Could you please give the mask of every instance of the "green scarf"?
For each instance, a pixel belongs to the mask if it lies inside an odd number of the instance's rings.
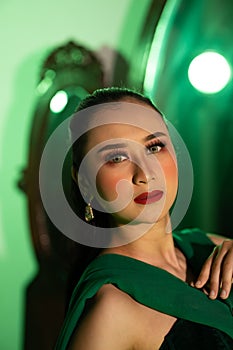
[[[210,326],[221,330],[229,335],[233,338],[233,291],[227,300],[218,299],[214,300],[210,300],[203,292],[194,288],[168,272],[154,266],[132,258],[115,254],[107,254],[98,257],[88,266],[75,289],[71,301],[68,313],[61,333],[57,343],[56,350],[65,350],[80,317],[84,309],[86,301],[94,296],[101,287],[105,284],[112,284],[129,295],[138,302],[146,306],[172,316],[183,319]],[[194,229],[192,230],[184,230],[173,234],[175,245],[183,252],[194,272],[198,275],[204,262],[213,250],[214,245],[202,231]]]

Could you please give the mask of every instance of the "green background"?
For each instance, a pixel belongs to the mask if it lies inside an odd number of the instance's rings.
[[[21,172],[27,164],[28,146],[34,107],[36,86],[38,82],[40,67],[47,54],[56,46],[60,45],[69,40],[73,40],[97,52],[107,70],[111,67],[112,57],[114,50],[120,50],[124,55],[129,57],[144,13],[150,1],[136,0],[139,11],[135,12],[132,23],[128,23],[127,19],[135,8],[135,1],[129,0],[88,0],[84,1],[76,0],[57,1],[51,0],[32,1],[2,0],[0,4],[0,27],[1,49],[0,62],[1,76],[0,93],[1,97],[0,136],[0,278],[0,348],[4,350],[15,350],[22,349],[23,344],[24,310],[25,289],[37,271],[37,263],[31,243],[26,196],[17,188],[17,183],[21,176]],[[134,28],[129,36],[123,34],[125,29],[130,26]]]

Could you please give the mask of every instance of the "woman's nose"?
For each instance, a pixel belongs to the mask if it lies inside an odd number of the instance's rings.
[[[152,161],[147,160],[146,162],[140,162],[140,164],[134,164],[134,168],[133,175],[132,179],[134,184],[147,183],[148,183],[152,180],[155,180],[156,178],[156,165],[154,160]]]

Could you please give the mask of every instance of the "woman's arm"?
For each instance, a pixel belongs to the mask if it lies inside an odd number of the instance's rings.
[[[213,234],[208,234],[208,236],[213,242],[216,246],[211,254],[205,262],[195,284],[194,283],[195,287],[204,289],[211,299],[216,299],[219,294],[222,299],[226,299],[229,295],[232,286],[233,268],[233,240],[225,237]],[[205,288],[208,284],[208,293],[206,288]]]
[[[130,306],[127,302],[126,298],[122,297],[119,293],[114,291],[114,287],[110,285],[105,285],[98,293],[91,306],[90,306],[80,322],[73,336],[68,350],[110,350],[128,350],[133,348],[133,343],[135,340],[134,327],[128,326],[132,324],[132,310],[129,310]]]

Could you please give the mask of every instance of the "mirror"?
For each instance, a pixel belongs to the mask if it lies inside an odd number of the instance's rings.
[[[28,163],[24,175],[19,184],[27,196],[31,236],[34,249],[38,262],[38,274],[28,287],[26,294],[25,341],[25,349],[31,350],[52,349],[64,317],[67,300],[69,274],[75,262],[77,244],[66,237],[51,223],[43,207],[40,195],[39,184],[39,169],[41,156],[45,145],[53,131],[67,118],[72,115],[81,99],[98,88],[103,87],[103,70],[100,62],[92,52],[84,47],[71,41],[54,49],[45,60],[42,67],[37,92],[38,97],[32,121],[31,134],[29,148]],[[64,165],[65,170],[64,185],[68,191],[71,178],[70,171],[71,164],[69,156]],[[61,138],[66,136],[61,134]]]

